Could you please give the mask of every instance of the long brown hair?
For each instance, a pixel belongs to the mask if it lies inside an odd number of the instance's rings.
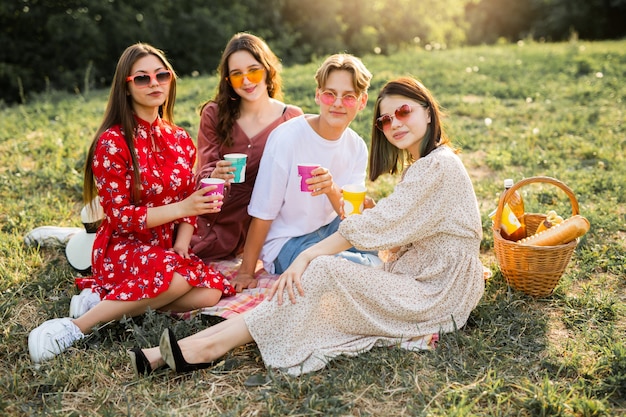
[[[375,104],[372,127],[371,148],[369,158],[369,179],[374,181],[381,175],[386,173],[395,174],[401,171],[407,162],[413,162],[413,158],[409,152],[397,148],[388,141],[383,132],[376,128],[376,120],[380,115],[380,103],[386,96],[397,95],[420,102],[430,113],[431,120],[421,145],[420,154],[417,159],[425,156],[438,147],[444,145],[452,147],[450,140],[445,131],[442,122],[443,114],[436,100],[425,86],[416,79],[409,77],[402,77],[385,84],[381,89]]]
[[[93,139],[86,160],[84,175],[83,198],[85,204],[90,204],[97,195],[97,190],[92,166],[94,153],[100,137],[106,130],[116,125],[120,125],[132,159],[132,187],[131,200],[135,204],[139,203],[141,189],[140,182],[140,174],[134,142],[134,134],[137,123],[133,115],[132,98],[128,93],[127,83],[126,79],[130,74],[132,67],[136,61],[148,55],[153,55],[160,59],[165,67],[172,72],[173,76],[171,80],[169,94],[166,100],[159,110],[161,116],[163,120],[173,124],[173,113],[176,94],[176,76],[172,67],[162,51],[148,44],[138,43],[129,47],[123,52],[118,61],[112,83],[107,105],[102,122]]]
[[[233,146],[232,129],[240,114],[240,108],[241,98],[229,83],[227,79],[230,71],[228,64],[229,57],[234,53],[242,50],[250,53],[264,68],[266,72],[266,81],[268,94],[270,98],[282,99],[282,81],[279,73],[282,64],[263,39],[248,33],[238,33],[233,36],[228,43],[222,55],[218,69],[219,82],[215,98],[202,104],[200,114],[206,105],[213,101],[218,105],[218,119],[216,130],[221,144],[228,147]]]

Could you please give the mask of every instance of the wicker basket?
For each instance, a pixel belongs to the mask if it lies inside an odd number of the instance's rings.
[[[577,239],[566,244],[555,246],[528,246],[504,239],[500,233],[501,216],[505,203],[514,192],[523,186],[533,183],[549,183],[561,188],[569,197],[572,208],[572,216],[579,214],[579,208],[578,203],[571,189],[560,181],[549,177],[532,177],[520,181],[515,184],[500,198],[496,212],[493,225],[494,250],[502,274],[510,286],[527,294],[534,297],[540,297],[550,295],[556,286],[570,260],[579,239]],[[525,213],[524,217],[527,236],[532,236],[540,223],[547,217],[543,214]]]

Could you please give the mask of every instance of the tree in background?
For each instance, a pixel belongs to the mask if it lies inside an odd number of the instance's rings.
[[[246,25],[247,8],[235,0],[212,0],[208,9],[204,0],[123,0],[93,1],[89,0],[53,1],[23,0],[0,4],[0,23],[3,29],[0,39],[7,48],[0,48],[0,98],[10,102],[26,100],[24,92],[42,91],[46,88],[66,89],[82,93],[91,88],[107,87],[112,78],[117,57],[128,46],[136,42],[147,42],[165,50],[179,73],[188,74],[193,72],[210,73],[217,67],[221,50],[233,33]]]
[[[467,35],[469,44],[492,43],[502,38],[512,42],[527,37],[552,41],[567,40],[574,32],[581,39],[595,40],[620,38],[626,35],[626,0],[472,0],[467,2],[465,15],[470,26]]]
[[[470,27],[468,31],[468,41],[470,44],[491,43],[496,42],[499,38],[503,38],[509,41],[515,41],[527,37],[531,29],[531,25],[535,15],[539,13],[536,0],[481,0],[467,3],[465,11],[465,15]]]
[[[626,34],[626,0],[535,0],[540,4],[542,12],[533,23],[533,36],[555,41],[568,39],[574,31],[579,38],[592,40],[609,39],[616,39],[622,37]]]
[[[367,0],[320,0],[312,1],[290,0],[2,0],[0,7],[0,102],[24,102],[29,94],[52,88],[84,93],[90,89],[107,87],[112,77],[117,56],[130,44],[141,41],[150,43],[165,51],[180,75],[214,73],[225,44],[235,32],[248,31],[263,37],[286,65],[309,62],[331,53],[346,52],[361,55],[372,53],[387,54],[406,47],[444,48],[466,44],[491,43],[503,38],[511,41],[531,37],[559,40],[567,39],[573,31],[582,39],[599,39],[620,37],[626,35],[626,0]]]

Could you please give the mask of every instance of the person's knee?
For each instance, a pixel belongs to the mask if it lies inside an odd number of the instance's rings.
[[[168,288],[166,291],[173,299],[177,298],[183,295],[188,292],[193,288],[181,274],[174,272],[172,279]]]

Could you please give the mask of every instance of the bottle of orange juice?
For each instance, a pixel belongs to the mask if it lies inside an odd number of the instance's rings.
[[[524,219],[524,214],[525,212],[523,199],[520,193],[516,190],[512,195],[510,195],[508,200],[504,205],[501,217],[501,236],[505,239],[513,241],[517,241],[526,237],[526,229]],[[503,198],[506,193],[514,184],[513,179],[504,179],[504,190],[500,198]]]

